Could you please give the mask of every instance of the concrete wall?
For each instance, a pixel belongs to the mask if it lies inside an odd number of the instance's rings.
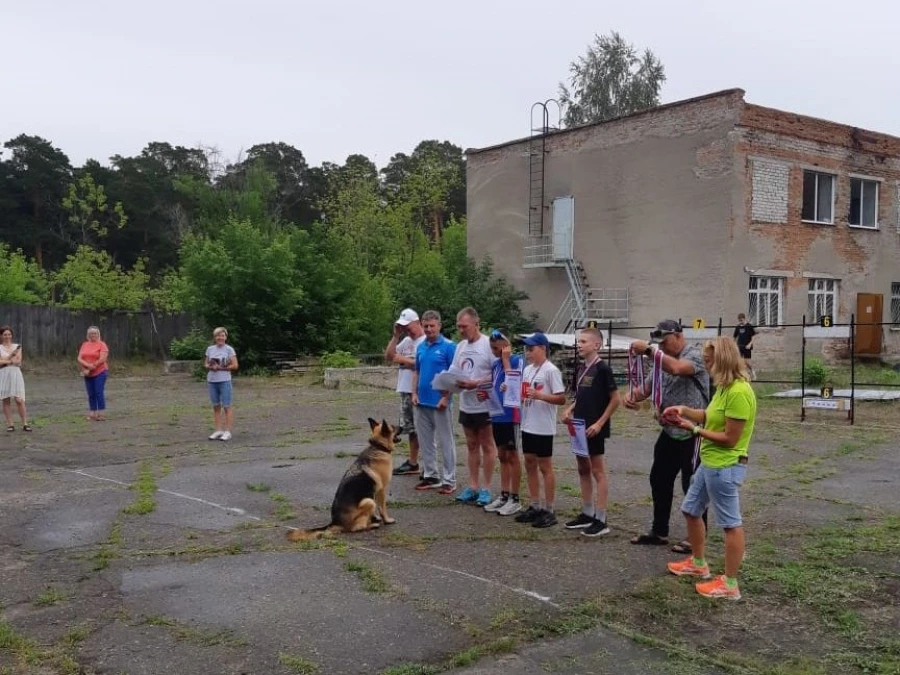
[[[549,136],[545,169],[547,206],[553,198],[571,195],[575,198],[575,256],[583,264],[591,287],[628,288],[630,296],[629,324],[649,326],[666,317],[704,317],[711,321],[726,301],[722,280],[737,273],[719,253],[728,248],[732,227],[732,189],[734,160],[730,138],[742,106],[742,91],[735,90],[686,103],[667,106],[629,117]],[[538,312],[545,327],[569,291],[563,269],[522,269],[523,255],[528,226],[528,141],[469,153],[467,167],[469,252],[476,257],[490,253],[501,273],[531,296],[530,309]]]

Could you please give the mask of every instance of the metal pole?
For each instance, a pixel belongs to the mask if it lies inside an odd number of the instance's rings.
[[[805,420],[805,409],[803,400],[805,396],[805,363],[806,341],[805,333],[806,321],[805,313],[802,318],[802,330],[801,353],[801,422]]]
[[[610,320],[608,324],[607,345],[608,356],[607,361],[611,369],[612,367],[612,345],[611,347],[612,339],[612,320]]]
[[[722,334],[722,317],[720,316],[718,320],[718,323],[717,334],[720,338]]]
[[[849,419],[851,426],[854,425],[855,417],[855,314],[851,314],[850,327],[850,340],[851,362],[850,404]]]

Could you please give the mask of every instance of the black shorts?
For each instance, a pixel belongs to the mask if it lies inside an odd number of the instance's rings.
[[[748,349],[744,347],[739,347],[739,351],[742,358],[747,359],[751,359],[752,351],[752,349]]]
[[[490,413],[486,412],[480,413],[467,413],[460,410],[458,422],[465,428],[475,430],[479,429],[491,423]]]
[[[523,453],[536,455],[539,458],[547,458],[552,457],[553,447],[553,436],[532,434],[524,431],[521,434],[522,447]]]
[[[588,451],[590,457],[605,455],[605,439],[599,435],[587,439]]]
[[[518,425],[514,423],[510,422],[508,423],[492,423],[493,435],[496,446],[498,450],[509,451],[518,451]]]

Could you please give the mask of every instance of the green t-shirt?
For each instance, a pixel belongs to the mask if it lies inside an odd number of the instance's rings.
[[[705,429],[717,432],[725,432],[726,418],[746,421],[736,446],[732,448],[726,448],[704,438],[701,443],[700,454],[702,464],[710,468],[723,468],[735,465],[740,457],[747,456],[749,444],[754,428],[757,406],[755,394],[750,384],[744,380],[736,380],[726,388],[718,387],[706,411]]]

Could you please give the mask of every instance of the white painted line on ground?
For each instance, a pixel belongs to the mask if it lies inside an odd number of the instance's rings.
[[[494,580],[482,577],[463,571],[423,562],[417,561],[414,564],[424,566],[441,571],[455,574],[484,583],[500,587],[504,589],[539,601],[555,608],[560,608],[559,604],[553,602],[551,598],[526,589],[510,586]],[[405,559],[391,553],[365,547],[353,547],[359,550],[366,551],[379,554],[399,560],[405,561]]]
[[[482,577],[463,571],[423,562],[416,561],[416,565],[422,565],[436,570],[461,576],[490,585],[495,586],[538,601],[558,609],[560,604],[553,602],[551,598],[529,590],[510,586],[494,580]],[[171,491],[158,489],[157,492],[196,502],[232,513],[257,521],[262,521],[263,519],[246,513],[243,509],[225,506],[196,497]],[[96,475],[80,470],[61,469],[63,471],[102,481],[109,482],[125,487],[130,487],[129,483]],[[367,551],[406,562],[405,559],[394,554],[366,547],[354,547],[360,550]],[[292,527],[286,529],[298,529]]]
[[[196,502],[256,521],[261,521],[261,518],[248,514],[242,509],[234,507],[229,507],[196,497],[168,490],[157,489],[157,492]],[[81,470],[76,470],[62,469],[63,471],[102,481],[109,482],[125,487],[130,487],[129,483],[88,473]]]

